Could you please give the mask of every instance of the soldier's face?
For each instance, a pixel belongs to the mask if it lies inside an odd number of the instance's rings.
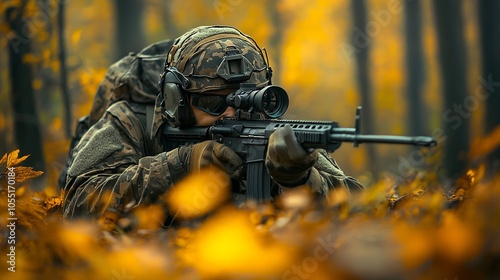
[[[229,106],[219,115],[210,114],[200,109],[193,104],[193,97],[192,95],[190,101],[194,116],[196,120],[196,126],[210,126],[216,121],[225,117],[234,117],[236,110],[235,108]],[[224,97],[235,91],[230,89],[228,90],[222,90],[214,93],[210,93],[210,95],[214,95]],[[225,98],[220,98],[220,101],[216,98],[214,99],[220,102],[223,107],[225,103]],[[204,94],[200,94],[201,97]]]

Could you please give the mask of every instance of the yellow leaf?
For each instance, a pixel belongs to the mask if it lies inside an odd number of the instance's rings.
[[[32,167],[25,167],[22,166],[18,167],[14,167],[15,179],[16,182],[19,183],[25,182],[27,180],[33,178],[35,178],[43,174],[43,172],[41,171],[36,171],[32,170]]]
[[[56,233],[58,242],[60,247],[64,248],[72,253],[68,256],[84,259],[89,258],[94,251],[97,246],[97,239],[94,237],[98,235],[98,229],[93,224],[87,223],[81,221],[76,223],[66,224],[60,229]]]
[[[330,206],[337,206],[348,202],[349,196],[349,194],[345,188],[337,188],[330,192],[327,197],[327,201]]]
[[[458,215],[452,212],[443,212],[443,223],[442,227],[438,229],[436,236],[436,246],[442,256],[444,256],[449,261],[457,263],[465,263],[477,257],[480,253],[483,246],[483,240],[481,236],[476,224],[463,222]]]
[[[160,246],[153,244],[135,246],[125,246],[101,256],[99,258],[93,257],[92,252],[86,257],[92,260],[97,273],[96,279],[169,279],[173,278],[178,279],[185,279],[182,277],[169,277],[168,271],[171,270],[171,261],[166,253],[162,250]]]
[[[134,214],[135,214],[139,222],[138,227],[140,229],[148,229],[152,230],[159,229],[165,220],[165,211],[161,205],[149,205],[147,206],[139,207],[134,210]]]
[[[16,165],[24,161],[29,155],[24,156],[20,158],[18,158],[18,157],[20,150],[18,149],[12,152],[8,155],[7,163],[7,167],[11,167]]]
[[[434,253],[435,245],[433,238],[433,231],[425,228],[412,226],[406,223],[399,223],[393,228],[395,236],[395,240],[400,243],[400,257],[404,265],[408,268],[413,268],[421,266],[424,263],[429,260]]]
[[[23,186],[16,188],[16,197],[18,198],[22,197],[27,193],[27,189],[26,186]]]
[[[46,210],[48,210],[61,205],[63,200],[61,197],[53,197],[46,199],[43,203],[43,208]]]
[[[174,186],[171,191],[166,194],[165,201],[169,206],[170,212],[183,218],[192,218],[201,216],[208,213],[226,201],[230,195],[230,183],[228,175],[218,168],[212,166],[202,170],[197,174],[192,174]]]
[[[226,208],[205,222],[199,229],[194,237],[192,244],[192,254],[193,265],[201,275],[209,279],[221,279],[223,276],[231,278],[231,276],[243,275],[256,277],[246,277],[249,279],[262,279],[258,277],[266,276],[270,279],[274,279],[273,275],[275,276],[280,274],[284,271],[292,264],[296,257],[294,249],[279,242],[269,235],[260,233],[252,223],[247,212],[239,211],[233,208]]]

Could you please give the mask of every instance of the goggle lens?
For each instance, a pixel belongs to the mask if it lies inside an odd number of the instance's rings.
[[[211,115],[218,116],[225,112],[228,106],[226,103],[226,95],[220,95],[198,94],[192,94],[192,102],[194,106],[202,111],[207,113]]]

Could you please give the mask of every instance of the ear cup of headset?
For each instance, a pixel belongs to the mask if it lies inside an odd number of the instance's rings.
[[[183,126],[187,126],[194,125],[194,118],[191,111],[190,107],[189,100],[187,93],[183,90],[180,84],[173,73],[168,70],[162,76],[161,87],[164,100],[164,104],[165,112],[167,119],[171,126],[176,127]]]

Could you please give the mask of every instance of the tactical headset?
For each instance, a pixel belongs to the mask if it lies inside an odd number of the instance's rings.
[[[190,105],[189,93],[187,90],[192,86],[192,82],[181,72],[171,65],[173,55],[179,48],[179,43],[180,39],[178,38],[170,50],[165,62],[164,71],[161,76],[159,83],[160,93],[163,99],[162,103],[164,110],[164,116],[172,127],[186,127],[193,126],[197,123]],[[265,58],[263,52],[252,38],[231,27],[224,26],[223,28],[230,28],[238,32],[242,39],[246,38],[259,53],[265,68],[255,70],[252,64],[241,52],[237,47],[226,48],[224,57],[217,69],[217,76],[220,77],[229,84],[233,84],[247,81],[251,76],[254,71],[258,71],[265,70],[266,78],[270,86],[271,83],[272,69],[268,66],[267,53]],[[225,37],[220,32],[217,36]],[[234,37],[233,32],[227,37]],[[204,41],[212,36],[209,36],[200,41]],[[216,28],[221,26],[213,26]]]

